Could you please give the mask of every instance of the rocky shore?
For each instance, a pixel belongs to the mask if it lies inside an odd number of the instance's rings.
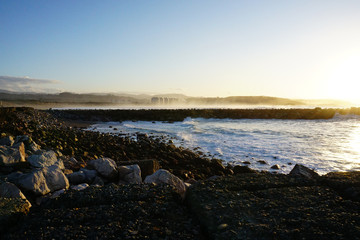
[[[138,134],[136,139],[84,131],[62,122],[57,114],[26,108],[0,108],[0,239],[191,239],[360,239],[360,172],[334,173],[320,176],[312,170],[297,164],[289,175],[253,171],[247,167],[224,166],[220,159],[208,159],[201,154],[177,147],[167,140],[154,138]]]

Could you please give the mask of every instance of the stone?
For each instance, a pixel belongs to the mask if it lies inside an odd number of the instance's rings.
[[[26,200],[26,198],[25,196],[17,186],[12,183],[6,182],[4,182],[0,184],[0,197],[9,198],[18,198]]]
[[[67,175],[68,181],[69,179],[70,184],[74,185],[75,184],[85,183],[86,181],[86,176],[84,172],[80,170],[80,171],[72,173]]]
[[[211,164],[216,170],[220,170],[220,171],[225,169],[225,167],[223,165],[221,160],[217,159],[213,159],[211,160]]]
[[[67,179],[68,178],[70,183],[74,185],[76,184],[85,183],[92,183],[97,175],[97,171],[95,170],[91,170],[82,168],[77,172],[75,172],[67,175]]]
[[[168,184],[174,187],[179,194],[183,197],[185,196],[186,188],[186,187],[183,181],[168,171],[163,169],[160,169],[153,174],[149,176],[146,177],[144,181],[146,183],[164,184]]]
[[[34,142],[33,142],[28,145],[28,149],[26,149],[32,152],[35,152],[40,150],[40,146]]]
[[[66,189],[60,189],[62,190],[55,191],[55,192],[51,194],[50,199],[53,199],[58,197],[62,194],[65,193]]]
[[[37,168],[48,167],[55,164],[58,160],[57,159],[56,153],[53,151],[48,151],[40,154],[35,154],[28,157],[28,161],[32,166],[37,167]]]
[[[21,162],[25,162],[25,148],[23,143],[20,144],[15,146],[16,147],[0,146],[0,165],[1,165],[5,166],[15,164]]]
[[[8,198],[0,197],[0,236],[9,229],[15,226],[22,218],[24,216],[30,211],[31,205],[28,201],[20,198]]]
[[[16,186],[17,185],[21,188],[27,191],[30,191],[37,195],[44,195],[50,192],[50,190],[47,184],[46,177],[45,179],[44,172],[40,169],[39,169],[30,173],[24,174],[21,175],[17,180]]]
[[[299,164],[296,164],[289,174],[291,176],[304,177],[310,179],[315,179],[319,177],[319,173],[318,175],[315,171],[304,166]]]
[[[118,175],[116,162],[113,160],[109,158],[100,158],[98,159],[89,161],[88,164],[88,165],[92,167],[100,174],[106,178],[111,179],[115,179],[117,176]]]
[[[280,168],[281,167],[277,164],[276,164],[272,166],[271,165],[271,169],[275,170],[279,170]]]
[[[20,136],[16,136],[15,139],[15,143],[26,142],[30,142],[30,137],[27,135],[18,135]]]
[[[120,181],[122,181],[128,184],[138,184],[142,183],[141,172],[141,170],[139,166],[137,165],[129,165],[127,166],[120,166],[118,167],[119,177]]]
[[[69,187],[69,181],[62,171],[61,170],[59,166],[55,164],[49,167],[41,169],[43,170],[47,185],[51,192],[53,192],[62,189],[68,189]]]
[[[144,180],[146,176],[151,175],[160,169],[160,165],[158,161],[153,159],[149,159],[147,160],[142,160],[127,162],[120,162],[119,165],[127,165],[131,164],[132,165],[136,164],[139,165],[141,172],[142,180]]]
[[[246,166],[240,166],[236,165],[238,166],[234,166],[233,170],[234,174],[238,174],[251,173],[256,173],[256,171]]]
[[[82,184],[71,186],[71,189],[78,191],[81,191],[89,187],[89,184],[85,183]]]
[[[263,165],[267,165],[267,162],[263,160],[260,160],[256,162],[258,162],[258,163]]]
[[[8,137],[4,137],[0,139],[0,145],[12,146],[14,143],[15,142],[13,137],[11,136],[6,136]]]
[[[105,184],[102,178],[98,176],[97,175],[92,183],[92,185],[102,186],[106,185]]]

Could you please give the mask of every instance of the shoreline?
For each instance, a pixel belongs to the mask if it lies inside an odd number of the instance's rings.
[[[73,121],[65,122],[44,111],[40,111],[29,108],[0,108],[0,131],[2,141],[16,139],[10,146],[2,146],[2,158],[15,151],[26,151],[25,161],[7,165],[0,165],[0,238],[5,239],[28,239],[51,238],[59,239],[118,238],[143,239],[282,239],[300,238],[305,239],[354,239],[360,236],[360,215],[360,172],[332,173],[320,176],[315,172],[301,165],[296,165],[290,174],[273,174],[269,172],[259,172],[244,166],[226,167],[216,158],[206,158],[190,150],[178,147],[164,139],[154,139],[142,134],[137,134],[137,141],[125,138],[85,131],[80,129],[90,123],[78,118]],[[53,170],[65,180],[66,186],[57,187],[58,191],[41,189],[34,193],[27,188],[30,181],[20,184],[19,181],[40,173],[46,176]],[[50,152],[63,162],[63,166],[34,167],[31,159],[39,155],[46,155]],[[1,189],[5,186],[14,187],[11,183],[20,187],[33,206],[21,199],[4,197]],[[116,175],[106,175],[96,163],[102,161],[115,165]],[[166,174],[169,179],[165,184],[151,180],[158,174]],[[49,177],[44,184],[53,184],[54,177]],[[135,173],[140,167],[142,175],[140,179]]]

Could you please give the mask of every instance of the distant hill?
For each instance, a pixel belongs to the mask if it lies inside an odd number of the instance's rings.
[[[43,105],[50,106],[55,105],[53,107],[67,105],[65,106],[77,105],[95,106],[97,105],[101,106],[108,105],[119,106],[142,105],[146,106],[157,105],[163,105],[198,106],[205,105],[209,106],[224,105],[270,105],[295,106],[305,105],[316,106],[350,106],[351,103],[333,100],[299,100],[265,96],[231,96],[222,98],[218,97],[214,98],[206,97],[191,97],[181,94],[162,94],[154,95],[140,94],[102,93],[91,93],[81,94],[68,92],[64,92],[56,94],[36,93],[24,93],[12,92],[0,89],[0,99],[3,105],[12,105],[32,106]]]

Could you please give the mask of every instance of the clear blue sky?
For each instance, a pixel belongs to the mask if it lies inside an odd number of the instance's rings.
[[[360,80],[360,0],[339,0],[227,1],[144,1],[98,1],[0,0],[0,89],[38,91],[110,92],[169,93],[180,93],[196,96],[263,95],[296,98],[356,98]]]

